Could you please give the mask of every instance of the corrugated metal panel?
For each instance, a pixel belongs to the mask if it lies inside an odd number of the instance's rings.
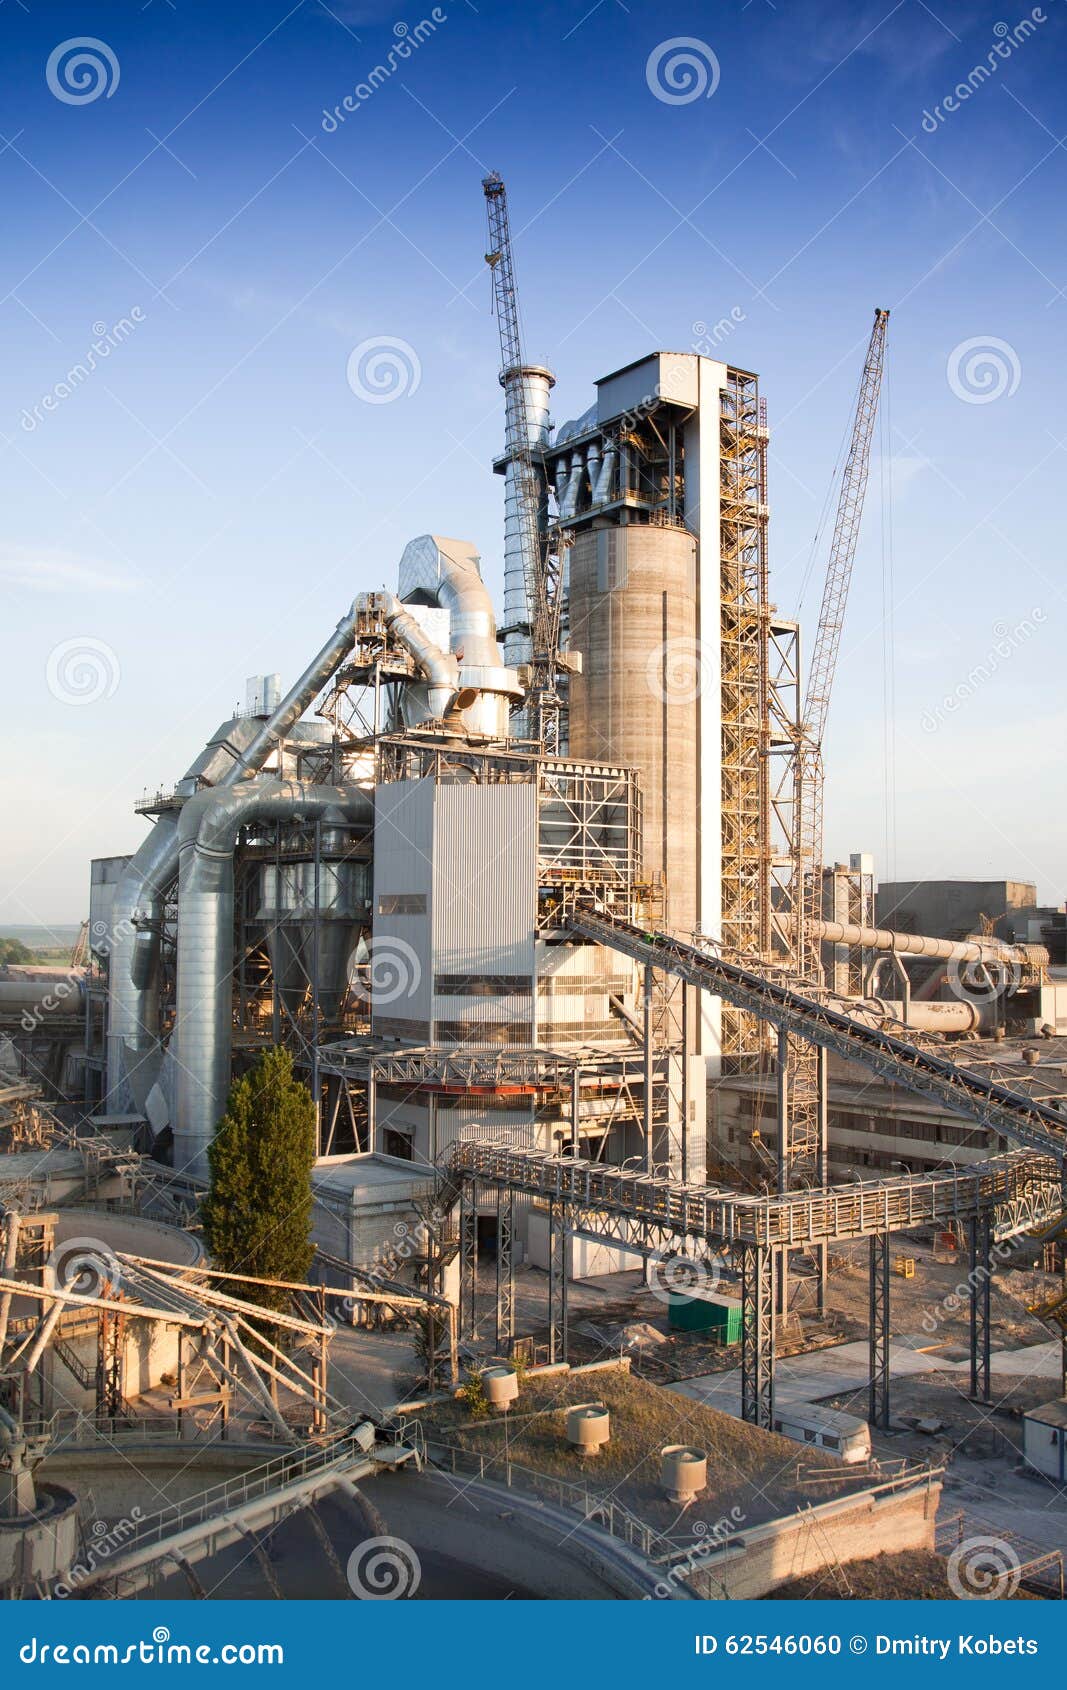
[[[537,827],[535,788],[525,785],[443,785],[437,791],[433,915],[435,968],[438,973],[521,974],[533,981]],[[530,1019],[529,997],[494,999],[499,1019]]]
[[[375,797],[373,937],[372,962],[375,988],[372,1005],[372,1025],[377,1029],[378,1022],[399,1019],[429,1022],[433,975],[430,940],[433,917],[433,869],[434,783],[428,779],[379,784]],[[380,905],[399,894],[425,898],[425,913],[378,914]]]

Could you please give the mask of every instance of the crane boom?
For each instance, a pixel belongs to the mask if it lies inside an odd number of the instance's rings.
[[[506,192],[502,178],[495,171],[482,180],[487,209],[489,244],[486,259],[491,271],[502,358],[501,380],[506,400],[505,443],[517,509],[531,650],[531,672],[528,690],[533,734],[551,751],[560,750],[560,637],[565,537],[542,528],[540,515],[544,488],[534,460],[525,382],[525,365]]]
[[[822,915],[823,793],[823,743],[869,473],[870,453],[883,373],[889,310],[876,309],[865,361],[842,480],[815,641],[805,690],[802,734],[797,756],[798,822],[798,889],[803,886],[798,963],[803,974],[818,980],[821,972],[818,940],[813,937],[812,924]]]

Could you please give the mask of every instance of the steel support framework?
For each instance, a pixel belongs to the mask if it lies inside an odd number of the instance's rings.
[[[497,1242],[495,1320],[495,1339],[498,1352],[509,1352],[515,1333],[515,1294],[513,1248],[514,1226],[514,1189],[501,1187],[497,1193]]]
[[[549,1356],[550,1364],[566,1360],[568,1347],[568,1313],[567,1282],[568,1228],[567,1204],[552,1201],[549,1206],[549,1287],[548,1304]]]
[[[950,1060],[943,1047],[886,1018],[883,1011],[826,995],[812,996],[807,984],[788,975],[770,977],[702,948],[603,913],[582,908],[569,916],[571,930],[674,974],[780,1028],[866,1068],[909,1091],[932,1098],[994,1132],[1063,1161],[1067,1158],[1067,1112],[1032,1095],[1024,1078],[1013,1078],[1010,1086]]]
[[[767,553],[767,511],[765,494],[766,438],[755,375],[730,368],[723,396],[720,423],[721,774],[722,856],[722,944],[733,954],[766,958],[770,949],[770,807],[767,801],[769,721],[766,589]],[[722,1017],[722,1056],[733,1069],[746,1066],[759,1055],[760,1027],[751,1015],[728,1003]]]
[[[477,1324],[476,1299],[477,1292],[478,1212],[478,1185],[476,1180],[463,1181],[460,1198],[460,1286],[459,1290],[460,1312],[459,1322],[461,1338],[472,1341],[476,1338]]]
[[[890,1392],[890,1233],[871,1234],[869,1242],[869,1417],[870,1425],[885,1429],[889,1426]]]
[[[970,1397],[985,1403],[991,1402],[991,1291],[993,1264],[991,1254],[991,1228],[989,1215],[975,1215],[968,1224],[969,1258]]]
[[[774,1415],[775,1311],[776,1294],[775,1283],[778,1252],[762,1246],[745,1246],[740,1253],[742,1302],[741,1361],[742,1417],[745,1421],[769,1429],[773,1429]]]

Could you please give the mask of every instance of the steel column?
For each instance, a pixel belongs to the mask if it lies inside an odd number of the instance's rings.
[[[651,1174],[654,1170],[653,1119],[653,974],[652,965],[646,964],[644,971],[644,1001],[643,1040],[645,1164],[646,1171]]]
[[[871,1425],[885,1429],[889,1427],[890,1391],[889,1343],[890,1337],[890,1236],[887,1232],[869,1236],[869,1420]]]
[[[549,1205],[549,1297],[548,1302],[549,1356],[550,1364],[566,1360],[568,1347],[567,1282],[567,1212],[565,1204],[553,1201]]]
[[[987,1214],[973,1217],[968,1223],[969,1245],[970,1333],[970,1393],[972,1397],[986,1403],[991,1402],[991,1284],[992,1278],[990,1218]]]
[[[477,1247],[477,1182],[472,1179],[464,1179],[461,1186],[460,1207],[460,1336],[472,1341],[476,1335]]]
[[[510,1349],[515,1330],[514,1309],[514,1275],[513,1252],[514,1216],[514,1189],[501,1187],[497,1193],[497,1245],[495,1323],[495,1341],[498,1354]]]
[[[741,1250],[742,1292],[742,1416],[746,1421],[769,1429],[773,1427],[774,1408],[775,1314],[775,1252],[763,1245],[747,1245]]]
[[[829,1171],[829,1097],[828,1052],[824,1047],[818,1047],[816,1054],[818,1151],[817,1156],[816,1184],[819,1189],[827,1187]],[[827,1309],[827,1291],[829,1246],[825,1241],[814,1246],[818,1267],[817,1311],[820,1317],[824,1317]]]

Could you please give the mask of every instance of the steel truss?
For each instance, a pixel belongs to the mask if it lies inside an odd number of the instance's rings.
[[[460,1246],[459,1328],[461,1338],[472,1341],[476,1338],[477,1322],[476,1298],[477,1294],[478,1214],[478,1183],[473,1180],[463,1182],[460,1195],[460,1224],[459,1228]]]
[[[773,1429],[774,1414],[775,1315],[775,1278],[780,1252],[761,1246],[745,1246],[740,1252],[742,1299],[741,1368],[742,1398],[742,1419],[768,1429]]]
[[[567,1205],[558,1201],[549,1204],[549,1297],[548,1302],[549,1362],[566,1361],[568,1348],[568,1304],[567,1293],[568,1271],[568,1240],[570,1235]]]
[[[991,1131],[1064,1161],[1067,1157],[1067,1112],[1032,1096],[1025,1080],[1015,1078],[1010,1087],[944,1056],[942,1046],[920,1040],[900,1022],[888,1021],[881,1011],[828,995],[811,996],[811,987],[786,974],[772,979],[704,949],[593,910],[581,909],[569,916],[572,930],[643,962],[667,970],[780,1029],[865,1067],[887,1081],[933,1099]]]
[[[502,1187],[497,1190],[497,1233],[495,1331],[496,1347],[499,1353],[509,1352],[515,1335],[515,1292],[513,1250],[514,1224],[514,1189]]]
[[[766,957],[770,949],[768,754],[770,737],[766,608],[767,584],[766,425],[759,400],[756,376],[730,368],[720,416],[720,487],[721,675],[722,943],[732,954]],[[736,1004],[727,1006],[722,1019],[722,1055],[733,1065],[744,1065],[759,1054],[760,1026]]]
[[[971,1397],[988,1404],[991,1400],[991,1290],[993,1267],[991,1251],[991,1217],[987,1214],[973,1216],[968,1226],[969,1260],[970,1391]]]
[[[884,1232],[871,1235],[869,1242],[869,1407],[868,1416],[871,1425],[886,1429],[889,1425],[890,1401],[890,1233]]]

